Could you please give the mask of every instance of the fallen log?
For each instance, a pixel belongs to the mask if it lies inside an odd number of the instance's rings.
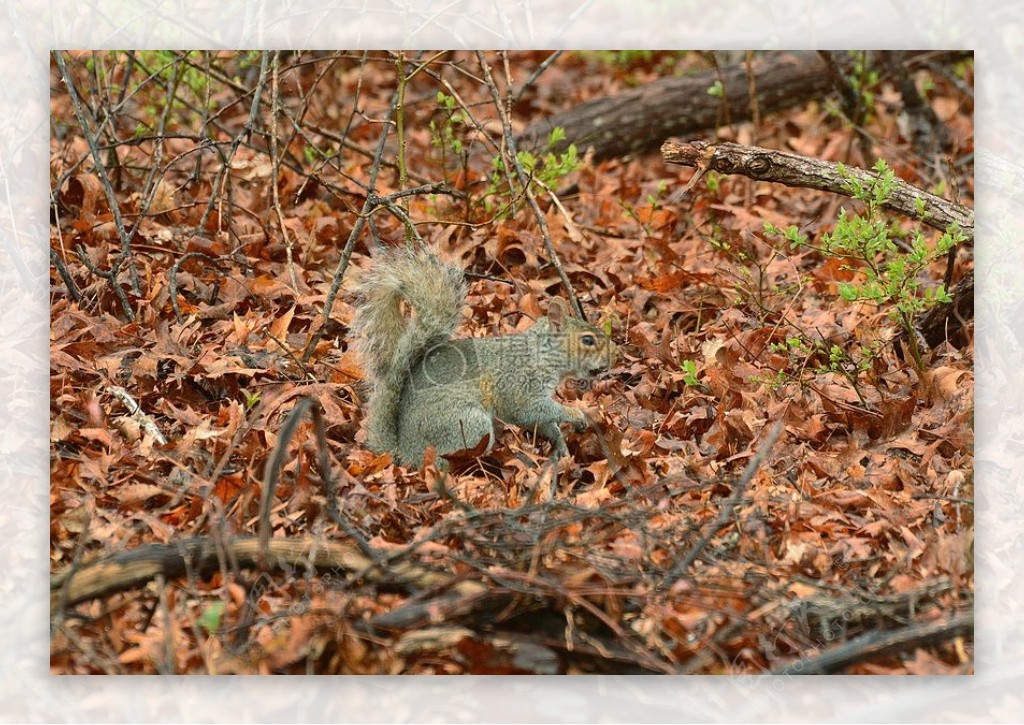
[[[56,574],[50,580],[51,618],[63,608],[141,586],[161,576],[170,579],[184,576],[191,572],[199,576],[206,576],[219,569],[224,558],[244,568],[257,568],[259,560],[259,541],[257,537],[242,537],[219,545],[211,539],[201,538],[175,544],[153,544],[98,559]],[[450,575],[411,562],[391,561],[380,567],[355,544],[342,541],[326,541],[306,537],[291,539],[271,539],[267,545],[267,569],[312,568],[318,571],[338,570],[361,577],[371,583],[399,586],[406,589],[434,589],[448,584],[462,596],[471,596],[487,591],[483,583],[465,580],[453,582]]]
[[[727,124],[752,119],[755,107],[760,116],[777,112],[827,95],[835,90],[835,70],[831,71],[821,55],[814,51],[780,52],[761,54],[752,62],[750,76],[744,62],[687,76],[660,79],[620,94],[594,99],[530,125],[516,141],[519,149],[561,152],[574,143],[581,155],[591,149],[596,161],[654,149],[665,137],[693,134]],[[969,51],[895,51],[887,55],[881,69],[913,69],[926,62],[945,62],[971,56]],[[849,72],[853,59],[843,54],[834,55],[837,70]],[[554,127],[561,127],[565,132],[565,138],[548,149],[546,144]],[[722,94],[708,93],[719,81]],[[751,88],[755,89],[755,104],[751,99]]]

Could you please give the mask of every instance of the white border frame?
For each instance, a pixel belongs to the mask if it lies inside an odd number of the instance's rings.
[[[1021,264],[1024,164],[1021,160],[1024,84],[1021,79],[1024,3],[956,0],[875,0],[838,4],[795,0],[712,2],[705,0],[442,0],[312,0],[232,2],[227,0],[86,0],[74,3],[3,0],[0,12],[0,104],[0,434],[0,721],[478,721],[482,722],[777,721],[1011,721],[1024,712],[1022,541],[1024,422],[1012,406],[1023,368],[1013,333],[1024,329],[1020,287],[1006,282]],[[972,48],[976,49],[977,211],[977,585],[976,676],[956,678],[712,678],[702,677],[482,678],[87,678],[49,676],[47,535],[48,527],[48,255],[48,49],[53,48],[423,48],[451,46],[493,48]]]

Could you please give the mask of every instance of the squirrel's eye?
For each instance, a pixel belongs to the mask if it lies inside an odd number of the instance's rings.
[[[591,347],[595,345],[595,337],[589,334],[585,334],[587,335],[583,335],[581,339],[584,346]]]

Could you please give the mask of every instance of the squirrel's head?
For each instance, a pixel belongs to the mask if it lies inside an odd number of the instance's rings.
[[[550,303],[547,317],[553,333],[558,335],[563,341],[569,367],[566,375],[583,379],[592,378],[609,369],[616,363],[619,354],[617,346],[602,330],[586,322],[570,316],[566,303],[561,298],[555,298]]]

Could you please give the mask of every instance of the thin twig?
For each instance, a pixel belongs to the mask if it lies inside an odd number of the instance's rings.
[[[76,541],[69,566],[64,570],[67,574],[65,583],[70,581],[82,566],[82,560],[86,545],[89,540],[90,525],[92,517],[87,507],[83,505],[81,509],[85,515],[85,520],[81,525],[81,531]],[[67,609],[71,604],[70,597],[71,591],[69,586],[63,585],[55,597],[51,596],[51,624],[50,633],[52,638],[53,633],[62,626]]]
[[[287,266],[293,290],[298,294],[299,290],[293,255],[294,242],[287,229],[280,203],[278,178],[280,171],[280,161],[278,153],[277,124],[277,118],[279,99],[279,75],[280,51],[273,51],[272,58],[270,128],[270,148],[272,168],[271,179],[272,200],[285,246]]]
[[[483,72],[485,82],[491,93],[493,101],[502,123],[504,134],[504,151],[507,160],[515,169],[520,184],[524,190],[525,196],[533,212],[542,236],[551,263],[555,267],[575,313],[581,320],[586,318],[552,242],[546,220],[530,188],[531,180],[522,165],[517,153],[515,140],[512,130],[510,116],[501,99],[499,91],[494,81],[487,61],[483,52],[477,50],[476,55]],[[502,53],[502,58],[507,54]]]
[[[331,474],[323,416],[319,404],[311,398],[300,398],[280,431],[277,444],[266,464],[261,494],[258,537],[259,545],[258,560],[260,568],[266,571],[269,566],[267,555],[270,538],[270,507],[289,445],[305,413],[309,413],[313,422],[318,446],[318,466],[326,489],[328,513],[346,535],[350,537],[368,557],[375,560],[376,552],[359,532],[342,519],[338,511],[334,481]]]
[[[751,113],[751,119],[753,124],[752,135],[752,143],[757,143],[757,133],[761,120],[759,100],[758,98],[756,77],[753,68],[754,51],[748,50],[745,55],[745,68],[748,80],[748,86],[749,102]]]
[[[81,295],[73,278],[72,278],[63,261],[54,249],[50,248],[50,260],[58,272],[64,283],[71,299],[77,303],[81,301]]]
[[[370,212],[376,204],[377,198],[374,192],[389,131],[390,125],[399,101],[397,91],[393,97],[392,102],[384,123],[384,130],[381,135],[370,171],[368,187],[369,191],[361,212],[358,216],[344,248],[332,278],[332,283],[325,300],[321,323],[307,346],[302,358],[304,363],[308,363],[313,354],[327,327],[334,301],[339,290],[352,253]]]
[[[62,51],[54,51],[53,54],[65,84],[73,108],[93,157],[96,175],[101,180],[121,243],[121,260],[113,266],[114,270],[120,269],[120,262],[127,262],[132,288],[137,296],[141,297],[142,293],[137,271],[131,252],[131,237],[126,230],[117,199],[106,171],[96,139],[91,131],[75,85],[68,71]],[[129,318],[134,320],[134,313]]]
[[[533,85],[537,80],[562,54],[564,50],[556,50],[537,67],[527,78],[520,87],[514,95],[513,101],[517,103],[525,91]]]
[[[156,664],[159,674],[170,675],[175,673],[175,651],[173,635],[174,626],[171,619],[167,590],[168,585],[164,575],[159,573],[154,582],[158,593],[158,607],[160,614],[161,625],[163,628],[162,657],[156,658]]]
[[[398,186],[399,190],[404,190],[408,182],[406,155],[405,117],[405,96],[408,79],[405,72],[405,56],[404,51],[399,51],[395,58],[397,74],[397,103],[394,115],[396,132],[398,175],[399,173]],[[411,242],[413,227],[405,214],[406,242]],[[402,205],[407,212],[408,200],[403,198]]]
[[[166,127],[177,91],[182,73],[182,63],[174,63],[174,74],[170,82],[167,97],[172,100],[166,103],[162,112],[154,138],[154,149],[149,172],[143,186],[142,198],[145,200],[138,216],[139,223],[144,219],[156,196],[161,181],[166,168],[162,170],[158,180],[157,173],[161,166],[162,162]]]
[[[832,673],[851,665],[869,661],[922,647],[937,645],[958,637],[974,637],[974,612],[970,611],[957,614],[944,620],[920,624],[915,623],[898,630],[887,632],[873,631],[811,656],[802,658],[772,669],[770,674],[781,675],[803,675]]]
[[[109,271],[100,270],[96,265],[94,265],[81,245],[76,245],[75,250],[81,260],[90,272],[99,277],[106,279],[109,285],[122,304],[122,308],[129,321],[135,321],[135,314],[124,290],[117,282],[117,277],[118,267],[122,258],[120,255],[115,259]]]
[[[722,117],[720,125],[725,126],[732,126],[729,98],[727,84],[721,66],[719,65],[717,55],[715,51],[709,51],[707,54],[712,64],[718,85],[717,87],[722,91],[720,96],[721,102]],[[716,138],[718,137],[716,128]]]
[[[164,445],[167,441],[154,420],[150,416],[143,412],[142,408],[124,388],[117,386],[111,386],[107,389],[111,394],[123,403],[128,410],[130,417],[139,423],[143,430],[148,434],[159,444]]]
[[[734,510],[742,498],[748,485],[767,456],[783,429],[783,420],[778,420],[762,442],[760,448],[748,464],[735,484],[733,493],[721,508],[718,516],[708,529],[690,550],[665,577],[658,588],[667,590],[681,577],[682,577],[701,554],[716,534],[731,522]]]
[[[842,109],[853,129],[860,145],[864,163],[870,163],[872,143],[871,139],[863,125],[863,120],[867,110],[864,105],[862,95],[854,86],[849,77],[845,75],[839,65],[838,51],[817,51],[825,64],[832,82],[841,100]],[[864,64],[866,65],[866,51],[862,51],[865,55]]]
[[[207,207],[202,216],[197,228],[205,229],[208,218],[218,200],[224,192],[224,188],[230,175],[231,162],[243,140],[251,137],[258,118],[262,90],[266,82],[268,65],[268,53],[262,53],[259,77],[256,87],[252,93],[252,101],[249,114],[244,127],[233,139],[229,150],[222,160],[221,167],[211,186],[211,195]],[[223,219],[223,215],[219,216]]]

